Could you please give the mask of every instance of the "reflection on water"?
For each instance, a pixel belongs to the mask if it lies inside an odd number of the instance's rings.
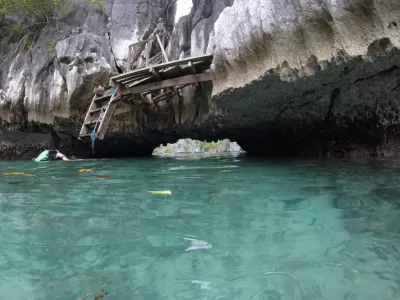
[[[371,163],[363,162],[272,161],[225,156],[199,159],[146,159],[43,163],[25,162],[0,162],[0,299],[76,299],[104,285],[108,293],[103,299],[283,299],[298,300],[309,299],[374,299],[387,300],[400,299],[400,213],[400,163],[391,161]],[[171,190],[172,195],[152,195],[150,191]],[[9,175],[23,172],[37,176]],[[87,172],[76,172],[80,169],[91,170]]]

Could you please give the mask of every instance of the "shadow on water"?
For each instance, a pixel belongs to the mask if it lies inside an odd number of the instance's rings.
[[[0,162],[0,263],[0,299],[76,299],[106,284],[104,299],[319,299],[374,299],[391,300],[400,298],[400,245],[399,204],[400,162],[396,160],[356,161],[309,159],[277,160],[225,155],[201,155],[134,159],[44,163],[26,162]],[[153,194],[148,191],[171,192],[162,194]]]

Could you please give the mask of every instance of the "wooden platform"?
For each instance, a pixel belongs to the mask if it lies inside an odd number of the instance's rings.
[[[150,66],[124,73],[111,78],[109,84],[113,88],[102,95],[95,95],[89,108],[80,132],[79,137],[92,137],[92,139],[103,139],[107,130],[112,117],[116,112],[116,106],[118,101],[125,100],[130,103],[144,103],[159,108],[158,103],[162,101],[170,101],[174,97],[178,97],[182,99],[181,89],[186,86],[212,80],[210,69],[213,57],[212,55],[206,55],[188,58],[172,61],[168,61],[160,38],[156,35],[153,39],[157,38],[165,62],[155,65],[149,65],[150,58],[148,56],[145,64]],[[150,45],[149,41],[145,41]]]
[[[123,96],[130,94],[134,95],[149,91],[159,90],[171,87],[176,87],[178,89],[184,85],[192,84],[197,82],[208,81],[212,80],[209,71],[211,63],[213,58],[212,55],[203,55],[205,56],[192,57],[180,60],[173,61],[132,71],[127,73],[112,77],[110,81],[109,85],[114,87],[121,86]]]

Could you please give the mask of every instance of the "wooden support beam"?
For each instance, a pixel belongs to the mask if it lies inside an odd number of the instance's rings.
[[[101,96],[103,97],[98,97],[94,99],[94,102],[101,102],[108,101],[111,97],[112,96],[110,93],[109,95]]]
[[[161,98],[165,97],[165,96],[170,94],[173,93],[173,90],[170,90],[157,96],[153,98],[153,101],[156,101]]]
[[[192,73],[192,74],[196,74],[196,72],[197,74],[196,69],[192,61],[189,61],[188,64],[190,69]]]
[[[157,40],[159,44],[165,60],[167,62],[169,62],[169,60],[166,53],[163,45],[158,34],[156,35],[157,39]]]
[[[151,77],[147,74],[145,75],[139,76],[135,76],[131,78],[127,78],[123,80],[118,82],[119,83],[120,83],[124,85],[124,84],[131,83],[131,82]]]
[[[158,71],[156,70],[155,70],[154,66],[151,66],[149,70],[151,74],[152,73],[157,79],[157,80],[161,80],[161,77]]]
[[[192,85],[194,83],[188,83],[190,84],[186,84],[178,86],[177,85],[177,90],[179,90],[185,87]]]
[[[116,97],[119,100],[123,98],[123,95],[121,94],[122,86],[119,84],[116,90],[114,95],[110,100],[109,104],[106,109],[103,116],[96,133],[96,137],[101,140],[103,139],[107,130],[112,116],[115,110],[116,106]]]
[[[134,87],[130,89],[126,89],[122,91],[122,95],[133,94],[139,94],[147,91],[158,90],[175,86],[194,83],[199,82],[207,81],[211,81],[212,79],[211,73],[207,72],[208,73],[202,73],[194,75],[189,75],[172,79],[169,79],[153,83],[146,84],[139,86]]]
[[[164,101],[170,101],[171,99],[171,97],[166,96],[164,97],[153,101],[156,103],[158,103]]]
[[[153,39],[151,39],[147,42],[146,47],[146,67],[149,67],[150,54],[152,47],[153,43]]]
[[[127,85],[128,89],[129,88],[133,87],[150,80],[150,79],[154,79],[154,77],[153,76],[149,76],[144,78],[143,79],[134,81],[134,82]]]
[[[202,55],[204,56],[191,57],[179,60],[172,61],[160,64],[155,66],[156,69],[159,70],[173,66],[182,65],[186,64],[190,61],[194,62],[203,61],[210,61],[210,64],[213,57],[212,55]],[[115,86],[117,82],[123,79],[133,76],[131,75],[140,75],[144,74],[149,73],[149,69],[147,68],[143,68],[145,69],[139,69],[112,77],[110,80],[110,85]]]
[[[154,35],[153,37],[151,37],[145,40],[134,43],[129,45],[129,47],[131,47],[145,43],[146,43],[150,40],[154,39]],[[159,36],[163,36],[166,34],[164,33],[160,33]]]

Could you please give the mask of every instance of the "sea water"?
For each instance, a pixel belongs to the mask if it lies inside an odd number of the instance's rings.
[[[88,295],[86,299],[94,299],[94,295],[103,289],[109,293],[102,299],[168,300],[173,299],[224,299],[315,300],[332,299],[389,300],[400,299],[400,162],[276,161],[227,156],[205,157],[191,157],[37,163],[33,162],[0,162],[0,299],[20,300],[75,299]],[[171,195],[149,193],[149,191],[171,191]]]

